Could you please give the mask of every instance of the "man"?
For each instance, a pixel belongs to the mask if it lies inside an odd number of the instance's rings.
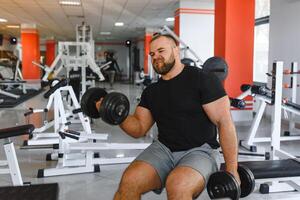
[[[224,155],[227,171],[231,173],[240,181],[237,171],[237,138],[235,128],[231,119],[229,99],[224,90],[222,85],[216,76],[205,73],[197,67],[185,66],[180,62],[180,51],[174,39],[169,35],[157,35],[151,40],[150,53],[154,69],[161,77],[157,83],[152,84],[145,89],[142,95],[141,100],[133,115],[129,115],[120,126],[129,135],[136,138],[145,136],[155,122],[158,128],[158,138],[133,161],[124,172],[118,189],[114,197],[115,200],[132,200],[141,199],[142,194],[151,191],[158,193],[165,187],[169,200],[190,200],[196,198],[203,190],[210,174],[218,170],[219,166],[216,155],[219,145],[216,139],[216,126],[218,129],[220,142]]]
[[[108,74],[110,86],[111,90],[113,87],[113,85],[115,81],[116,72],[118,72],[120,75],[120,71],[119,66],[116,60],[114,59],[113,54],[112,52],[106,52],[108,51],[104,52],[105,60],[106,58],[106,63],[111,62],[111,64],[110,64],[108,69],[107,69],[104,71]]]

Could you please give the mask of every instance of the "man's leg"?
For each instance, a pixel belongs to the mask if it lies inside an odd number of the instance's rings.
[[[192,200],[192,199],[197,197],[203,190],[205,186],[205,182],[204,178],[199,172],[194,169],[190,167],[183,166],[179,166],[174,169],[169,175],[166,182],[166,188],[167,192],[168,200]]]
[[[134,162],[130,164],[123,174],[119,187],[114,197],[114,200],[137,200],[141,199],[141,195],[149,191],[161,188],[161,183],[160,178],[155,169],[149,164],[143,161],[134,161]]]
[[[177,152],[173,153],[175,160],[175,164],[176,166],[173,171],[169,174],[167,178],[166,185],[168,200],[189,200],[197,198],[205,188],[205,183],[208,179],[211,174],[219,169],[219,165],[218,161],[220,156],[218,151],[212,149],[206,144],[202,146],[194,148],[187,151]]]

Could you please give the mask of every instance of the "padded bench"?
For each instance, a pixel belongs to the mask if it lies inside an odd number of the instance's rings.
[[[36,185],[20,186],[16,186],[0,187],[0,199],[15,200],[58,200],[59,188],[57,183],[52,183],[50,184],[40,184]]]
[[[300,176],[300,162],[298,162],[292,159],[287,159],[283,160],[276,160],[256,161],[252,161],[240,162],[238,163],[246,166],[253,172],[255,179],[277,178],[288,177],[293,177]]]
[[[18,162],[13,142],[11,142],[9,138],[24,135],[28,135],[34,130],[34,126],[31,124],[27,124],[29,125],[25,125],[8,128],[0,129],[0,139],[4,139],[5,141],[3,146],[5,151],[6,160],[1,160],[0,163],[1,163],[0,174],[10,174],[12,181],[14,186],[19,186],[23,185],[23,182]]]
[[[251,170],[256,180],[257,179],[274,179],[275,182],[261,183],[259,191],[264,194],[274,192],[300,191],[300,185],[292,180],[300,177],[300,162],[293,159],[284,159],[282,160],[277,160],[255,161],[251,161],[239,162],[239,164],[247,167]],[[220,169],[224,169],[224,164],[222,164]]]

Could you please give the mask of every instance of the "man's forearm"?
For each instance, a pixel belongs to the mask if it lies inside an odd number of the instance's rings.
[[[236,131],[234,126],[231,120],[225,123],[221,123],[219,127],[219,139],[220,143],[223,153],[225,162],[226,170],[227,171],[232,171],[237,170],[237,166],[238,158],[237,160],[238,154],[238,145]]]
[[[138,119],[133,115],[128,115],[128,117],[120,124],[120,128],[124,131],[129,135],[135,138],[138,138],[144,136],[143,130],[141,124],[140,124]]]

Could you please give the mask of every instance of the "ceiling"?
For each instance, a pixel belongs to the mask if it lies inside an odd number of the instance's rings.
[[[81,24],[83,21],[92,26],[93,30],[93,36],[95,41],[119,41],[143,36],[145,32],[145,27],[155,28],[165,25],[172,26],[174,22],[166,22],[165,18],[174,16],[174,12],[178,7],[179,0],[71,0],[81,2],[80,6],[66,6],[59,4],[59,0],[0,0],[0,18],[4,18],[9,21],[0,23],[0,33],[5,33],[16,36],[20,36],[20,29],[7,28],[7,25],[19,25],[22,23],[33,23],[37,25],[41,38],[48,38],[53,37],[58,40],[66,40],[75,39],[75,28],[76,24]],[[124,27],[115,27],[114,22],[124,22]],[[111,35],[101,35],[100,32],[111,32]]]

